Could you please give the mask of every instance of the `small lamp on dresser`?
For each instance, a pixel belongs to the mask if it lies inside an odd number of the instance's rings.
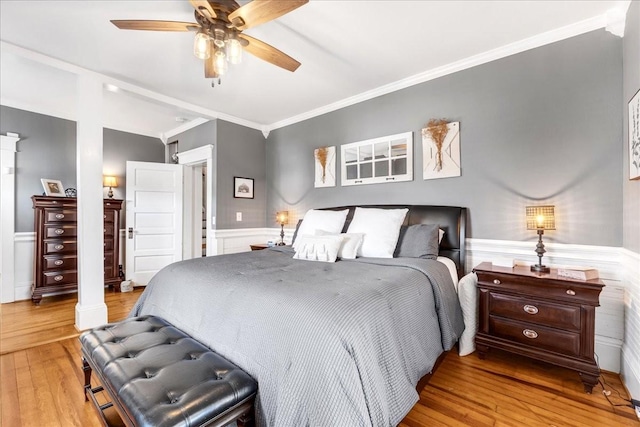
[[[550,273],[550,268],[549,267],[542,265],[542,257],[545,252],[542,236],[545,230],[555,230],[555,224],[554,205],[546,205],[544,206],[526,206],[526,221],[528,230],[537,230],[538,240],[535,251],[538,257],[538,264],[532,265],[530,270],[535,272]]]
[[[288,222],[288,211],[279,211],[276,216],[277,218],[277,222],[281,225],[280,240],[276,245],[281,246],[285,245],[284,238],[284,225],[289,223]]]
[[[108,198],[112,199],[114,195],[112,189],[112,188],[116,188],[118,187],[117,178],[114,176],[104,176],[103,179],[103,187],[109,187],[108,196]]]

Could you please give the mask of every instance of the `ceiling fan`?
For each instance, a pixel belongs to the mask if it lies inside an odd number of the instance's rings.
[[[308,0],[253,0],[241,6],[234,0],[189,0],[195,11],[195,23],[189,22],[149,20],[110,20],[118,29],[155,31],[196,32],[194,43],[194,55],[204,61],[205,78],[220,79],[228,70],[228,62],[232,64],[240,63],[243,50],[265,61],[292,72],[302,64],[269,44],[243,33],[245,30],[275,19],[298,8],[308,2]]]

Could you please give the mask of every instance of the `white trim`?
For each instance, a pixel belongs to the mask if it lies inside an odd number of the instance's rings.
[[[206,218],[206,255],[209,256],[219,254],[217,245],[211,232],[213,229],[213,217],[215,214],[213,207],[213,203],[216,196],[215,190],[214,150],[214,145],[208,144],[203,146],[177,154],[179,164],[187,167],[199,164],[206,164],[206,200],[205,204]],[[194,201],[193,185],[188,185],[191,180],[187,179],[184,184],[183,195],[185,202],[185,215],[183,215],[183,230],[193,230],[195,225],[193,222],[193,215],[189,213],[192,206],[188,206],[193,199]],[[196,243],[191,237],[191,232],[183,236],[188,240],[184,244],[193,248]],[[187,250],[187,255],[190,251],[193,255],[193,250]]]
[[[640,334],[637,333],[640,326],[640,254],[623,248],[621,251],[621,265],[626,283],[626,289],[624,302],[625,308],[625,341],[622,347],[622,362],[621,377],[627,389],[632,397],[636,399],[640,399]]]
[[[2,303],[15,301],[15,256],[14,243],[15,221],[15,156],[17,143],[20,139],[19,135],[11,132],[10,135],[0,135],[0,301]]]
[[[280,128],[340,109],[393,92],[450,74],[503,58],[545,45],[559,41],[605,27],[606,23],[605,15],[602,15],[550,31],[482,53],[430,70],[409,77],[339,101],[271,124],[266,127],[271,131]]]
[[[212,119],[220,119],[254,129],[262,130],[263,125],[224,113],[212,110],[171,97],[138,86],[64,61],[0,40],[0,50],[7,52],[68,72],[81,76],[90,76],[99,80],[106,84],[111,84],[116,86],[123,90],[169,105],[175,106],[186,111],[201,115],[205,118]],[[154,137],[161,138],[161,135],[154,135]],[[172,133],[171,130],[164,134]]]
[[[196,118],[173,129],[162,133],[161,138],[164,144],[167,144],[168,139],[179,134],[187,131],[207,122],[211,120],[203,118]]]

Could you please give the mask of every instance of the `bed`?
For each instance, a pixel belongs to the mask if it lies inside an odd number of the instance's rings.
[[[454,346],[464,329],[462,312],[455,289],[457,278],[464,276],[466,209],[458,207],[379,205],[366,208],[393,210],[406,209],[403,225],[436,224],[444,231],[439,247],[439,256],[451,260],[402,257],[341,259],[336,262],[312,262],[293,258],[298,252],[288,245],[265,250],[182,261],[165,267],[150,281],[130,315],[155,315],[163,318],[237,365],[258,381],[258,395],[256,399],[256,425],[261,426],[334,425],[357,426],[396,426],[419,399],[415,386],[421,378],[429,373],[440,355]],[[350,231],[356,206],[329,208],[336,212],[348,211],[341,232]]]

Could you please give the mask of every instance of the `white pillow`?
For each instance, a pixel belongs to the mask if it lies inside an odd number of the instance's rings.
[[[297,238],[298,243],[296,251],[292,258],[312,261],[331,262],[335,262],[343,239],[342,235],[315,236],[307,235],[302,235]]]
[[[318,210],[310,209],[305,214],[298,230],[297,236],[308,235],[314,236],[317,230],[322,230],[330,233],[337,234],[341,233],[346,218],[349,211],[348,209],[339,211],[323,210]],[[293,242],[293,248],[297,250],[298,242],[298,238],[295,239],[297,240]]]
[[[441,241],[445,233],[445,231],[441,229],[438,230],[439,234],[438,239],[438,243],[441,243]]]
[[[356,207],[353,218],[348,229],[348,234],[357,233],[364,233],[363,243],[357,254],[357,256],[387,258],[392,258],[396,247],[401,226],[408,211],[406,208],[400,209],[390,209],[364,208]]]
[[[469,273],[460,279],[458,286],[458,296],[462,310],[465,328],[459,340],[459,355],[464,356],[475,352],[475,336],[478,329],[478,324],[477,311],[478,307],[477,298],[477,277],[475,273]]]
[[[339,235],[343,237],[343,240],[338,253],[338,257],[342,259],[356,259],[358,251],[362,244],[364,237],[364,233],[344,233]],[[332,235],[321,230],[318,230],[315,234],[319,236]]]

